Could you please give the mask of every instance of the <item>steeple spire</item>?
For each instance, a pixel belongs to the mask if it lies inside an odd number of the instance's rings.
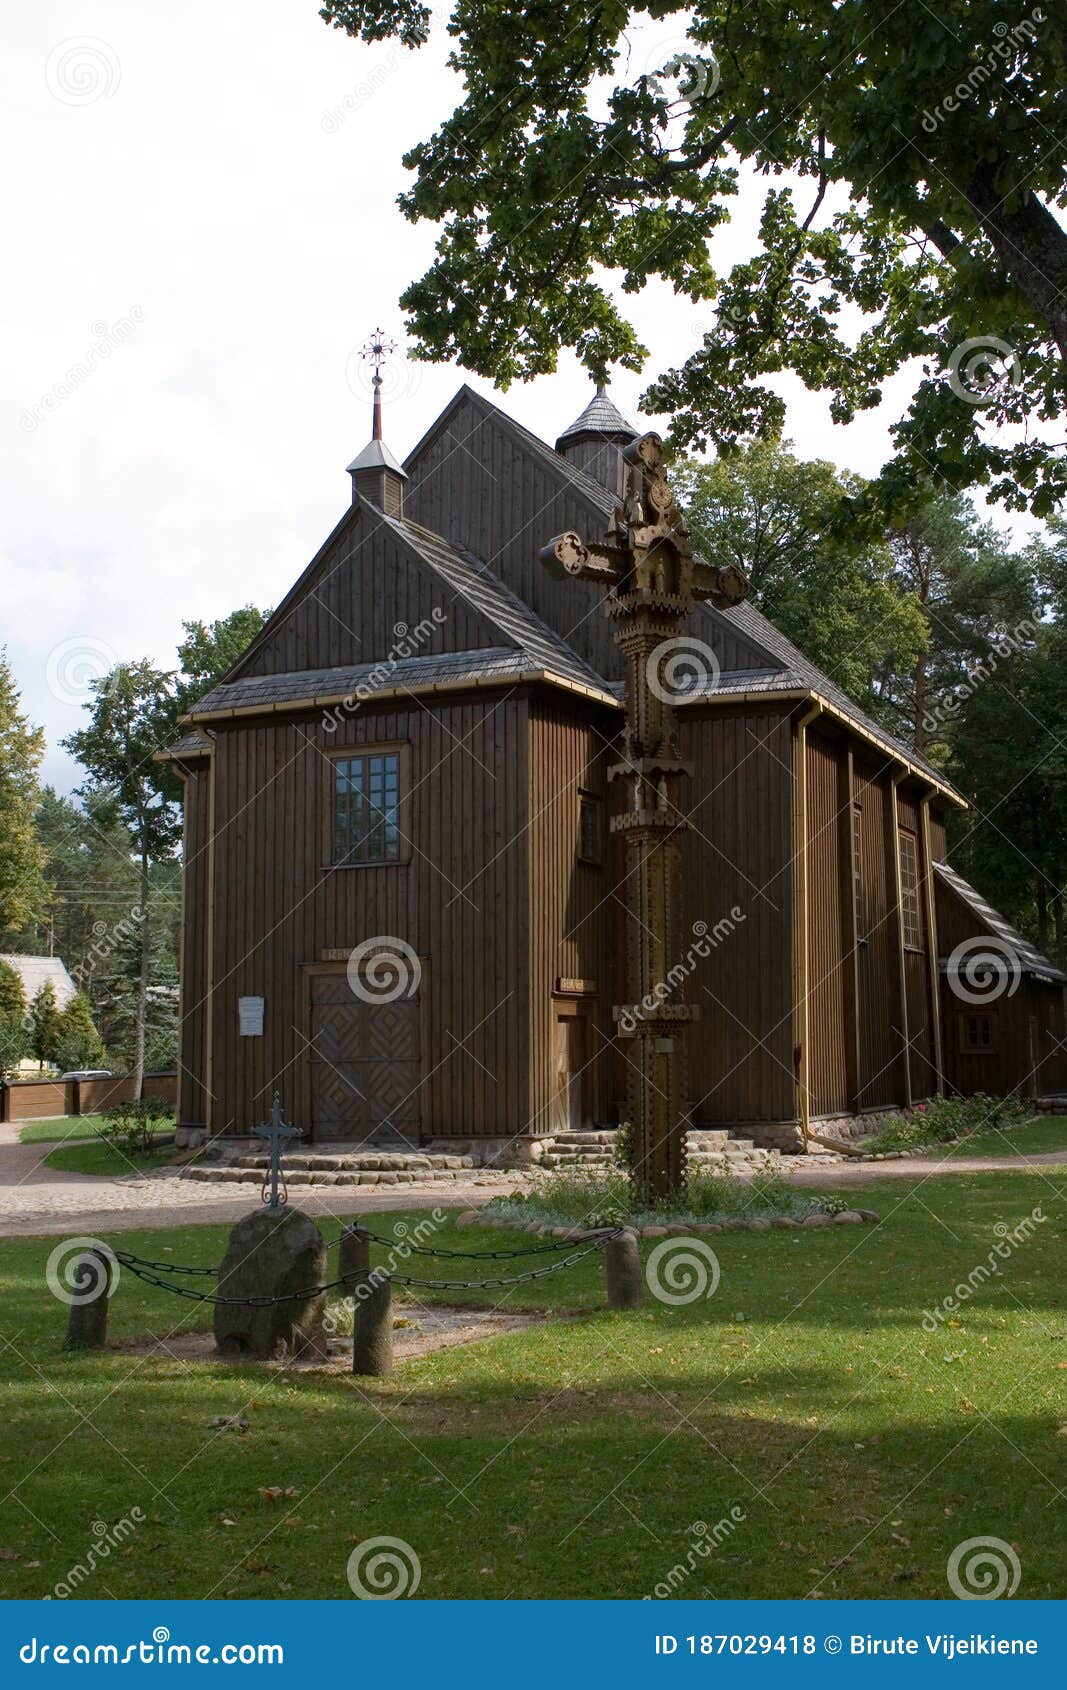
[[[556,440],[556,451],[615,495],[620,496],[623,485],[621,451],[638,435],[638,430],[621,414],[608,394],[606,384],[598,381],[594,396],[575,420]]]
[[[397,349],[397,343],[386,336],[384,330],[376,328],[360,350],[360,356],[372,366],[372,438],[348,467],[352,482],[353,503],[361,496],[376,505],[388,515],[400,516],[403,505],[403,484],[407,475],[382,439],[382,366]]]

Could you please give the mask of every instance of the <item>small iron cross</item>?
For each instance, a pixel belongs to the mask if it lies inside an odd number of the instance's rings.
[[[283,1145],[304,1135],[302,1130],[283,1121],[280,1094],[276,1093],[272,1107],[270,1121],[254,1130],[255,1135],[266,1139],[270,1148],[269,1174],[263,1183],[262,1198],[273,1210],[284,1205],[288,1199],[284,1183],[279,1196],[280,1166]]]

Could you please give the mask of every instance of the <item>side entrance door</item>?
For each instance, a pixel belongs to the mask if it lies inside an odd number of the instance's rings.
[[[343,972],[311,976],[311,1073],[312,1129],[316,1141],[364,1141],[381,1133],[417,1141],[420,1133],[419,1102],[419,1005],[417,997],[376,1004],[355,997]]]

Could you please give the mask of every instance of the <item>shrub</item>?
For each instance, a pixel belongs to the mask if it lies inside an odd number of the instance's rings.
[[[868,1148],[875,1152],[902,1149],[915,1149],[934,1144],[956,1145],[971,1135],[1016,1127],[1030,1118],[1030,1113],[1016,1097],[996,1098],[983,1093],[977,1093],[970,1097],[936,1097],[916,1105],[902,1117],[885,1117],[884,1124],[868,1142]]]
[[[97,1136],[110,1146],[127,1156],[150,1150],[161,1135],[160,1129],[173,1124],[174,1113],[171,1105],[163,1098],[144,1098],[119,1103],[103,1111],[105,1125],[97,1130]]]

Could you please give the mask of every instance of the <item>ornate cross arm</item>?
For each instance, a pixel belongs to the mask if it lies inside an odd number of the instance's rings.
[[[731,607],[743,601],[748,596],[749,584],[745,575],[736,565],[730,564],[724,567],[712,566],[697,557],[693,566],[692,589],[694,598],[706,600],[719,607]]]
[[[539,555],[540,561],[556,579],[563,579],[569,577],[596,581],[608,587],[614,586],[624,577],[628,564],[628,554],[620,548],[602,544],[586,545],[577,533],[569,531],[557,537],[542,549]]]

